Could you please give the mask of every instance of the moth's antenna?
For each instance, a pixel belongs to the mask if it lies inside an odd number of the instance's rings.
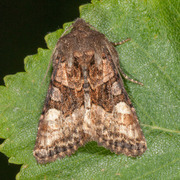
[[[95,27],[88,23],[88,26],[92,29],[96,31],[98,31]]]
[[[53,58],[55,52],[57,48],[56,49],[56,45],[51,56],[47,69],[44,77],[41,83],[41,87],[44,82],[46,78],[47,74],[49,71]],[[72,28],[74,26],[72,25],[68,27],[62,34],[60,38],[64,36],[68,30]]]
[[[62,38],[66,33],[67,31],[73,27],[73,25],[70,26],[65,30],[61,36]]]
[[[114,62],[116,68],[119,74],[120,76],[120,74],[126,79],[132,82],[140,85],[143,86],[144,84],[140,82],[130,78],[126,75],[120,67],[121,66],[116,66],[118,65]],[[131,40],[131,38],[127,38],[126,40],[121,41],[117,43],[112,42],[110,43],[114,46],[121,45]]]

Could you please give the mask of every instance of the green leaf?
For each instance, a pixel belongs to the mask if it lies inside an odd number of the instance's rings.
[[[5,85],[0,87],[0,137],[6,139],[0,146],[0,151],[7,155],[10,163],[18,164],[22,164],[21,170],[16,177],[18,179],[103,179],[176,179],[180,178],[180,157],[179,153],[180,145],[180,122],[179,83],[179,26],[178,22],[179,18],[179,2],[175,0],[164,1],[160,0],[144,1],[146,0],[135,0],[131,1],[125,0],[93,0],[91,4],[87,4],[80,7],[81,17],[107,36],[110,41],[118,42],[129,37],[133,40],[116,48],[119,54],[121,67],[127,75],[144,83],[143,87],[125,80],[125,87],[135,107],[144,133],[147,140],[148,148],[146,152],[140,157],[134,158],[114,154],[102,147],[98,147],[95,142],[90,142],[84,147],[82,147],[73,155],[46,165],[37,164],[32,152],[34,147],[36,136],[38,123],[50,78],[51,70],[47,75],[46,80],[42,83],[44,76],[46,72],[53,49],[58,39],[63,31],[59,30],[46,36],[46,40],[49,50],[39,49],[37,54],[25,58],[25,72],[4,77]]]

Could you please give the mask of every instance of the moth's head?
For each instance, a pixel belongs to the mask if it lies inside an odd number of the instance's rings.
[[[79,18],[73,23],[73,29],[80,30],[86,30],[90,29],[89,24],[84,21],[83,19]]]

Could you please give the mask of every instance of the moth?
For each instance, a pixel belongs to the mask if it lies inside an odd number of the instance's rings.
[[[117,154],[123,153],[125,155],[134,157],[142,155],[145,151],[147,147],[145,138],[139,124],[135,109],[132,104],[124,87],[120,73],[125,76],[120,68],[118,53],[115,49],[113,43],[109,42],[105,35],[95,30],[90,24],[86,23],[83,19],[78,18],[72,26],[70,33],[62,36],[58,41],[52,56],[53,66],[53,70],[43,110],[40,117],[37,136],[35,146],[33,153],[38,163],[42,164],[54,161],[58,158],[63,158],[72,155],[79,147],[84,145],[89,141],[96,141],[98,145],[103,146],[108,149]]]

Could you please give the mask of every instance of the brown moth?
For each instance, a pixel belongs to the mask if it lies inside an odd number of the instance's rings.
[[[135,110],[130,100],[124,87],[122,79],[119,72],[119,60],[118,55],[112,43],[108,41],[105,35],[91,28],[93,27],[87,23],[82,19],[78,18],[72,26],[71,32],[61,37],[58,41],[52,56],[53,64],[53,70],[49,87],[42,114],[40,117],[38,130],[35,147],[33,153],[38,163],[45,163],[54,161],[58,158],[62,158],[67,155],[69,156],[75,152],[79,147],[84,145],[89,141],[96,141],[98,145],[103,146],[108,149],[117,154],[123,153],[124,155],[135,157],[143,154],[147,147],[145,138],[139,124]],[[126,77],[120,68],[122,75]]]

